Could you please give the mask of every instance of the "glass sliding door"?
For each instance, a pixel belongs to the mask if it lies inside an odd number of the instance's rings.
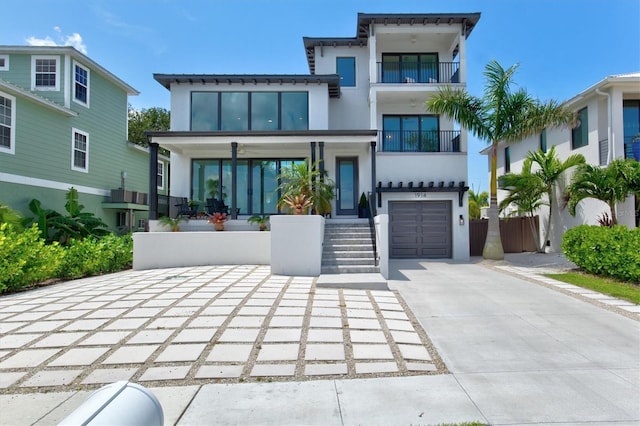
[[[251,199],[251,214],[276,214],[278,211],[277,206],[278,194],[277,190],[278,184],[277,178],[278,172],[278,164],[277,160],[253,160],[251,171],[252,176]]]
[[[236,206],[239,210],[239,214],[248,214],[249,199],[249,173],[248,160],[237,160],[237,188],[236,193],[237,195]],[[222,160],[222,183],[224,188],[226,188],[224,201],[227,206],[231,207],[232,170],[232,164],[231,160]]]

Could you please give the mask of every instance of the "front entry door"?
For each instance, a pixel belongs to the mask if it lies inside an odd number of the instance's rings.
[[[358,199],[358,169],[357,167],[358,161],[357,157],[337,157],[336,162],[336,215],[357,215]]]

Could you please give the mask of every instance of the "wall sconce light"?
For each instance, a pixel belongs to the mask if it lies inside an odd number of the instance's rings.
[[[461,213],[459,216],[459,225],[463,226],[465,222],[464,217]]]

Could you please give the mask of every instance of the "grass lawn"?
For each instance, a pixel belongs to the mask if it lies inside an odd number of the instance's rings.
[[[569,272],[560,274],[544,274],[549,278],[586,288],[621,299],[627,300],[636,304],[640,304],[640,285],[617,281],[613,279],[600,277],[588,274],[576,272]]]

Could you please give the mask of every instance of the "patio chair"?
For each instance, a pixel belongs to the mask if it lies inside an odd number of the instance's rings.
[[[195,207],[189,205],[188,202],[187,198],[182,198],[180,203],[174,205],[177,207],[178,211],[178,216],[195,217],[197,214],[197,208],[193,208]]]
[[[224,200],[219,200],[215,198],[208,198],[206,205],[207,213],[211,215],[215,213],[222,213],[229,214],[229,207],[224,204]]]

